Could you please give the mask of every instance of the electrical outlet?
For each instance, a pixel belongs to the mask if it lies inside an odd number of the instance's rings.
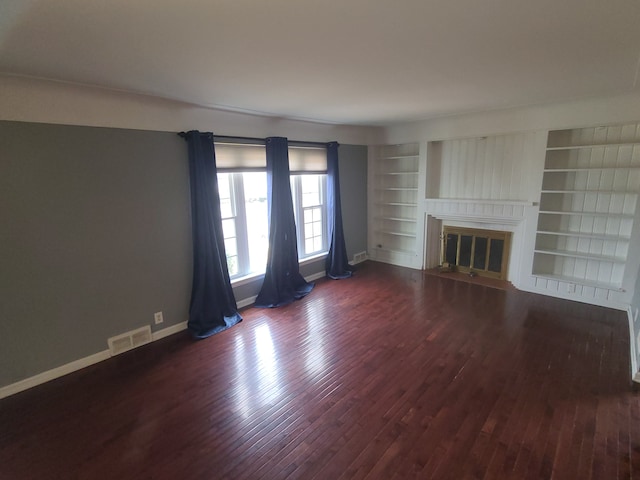
[[[567,292],[570,293],[575,293],[576,289],[576,285],[572,283],[568,283],[570,284],[567,284]]]
[[[161,312],[158,312],[154,313],[154,321],[156,325],[159,324],[163,323],[163,313]]]

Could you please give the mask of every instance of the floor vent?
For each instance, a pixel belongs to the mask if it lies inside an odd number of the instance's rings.
[[[366,260],[367,258],[367,252],[365,251],[364,251],[354,254],[352,264],[355,264],[360,263]]]
[[[151,342],[152,338],[150,326],[146,326],[108,339],[109,350],[112,356],[131,350],[137,347]]]

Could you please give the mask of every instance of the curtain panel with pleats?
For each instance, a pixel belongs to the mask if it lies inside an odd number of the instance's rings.
[[[242,320],[238,310],[230,281],[226,258],[221,216],[214,145],[212,133],[202,133],[195,130],[179,134],[187,140],[190,178],[192,230],[193,242],[193,274],[192,291],[189,314],[188,328],[195,338],[205,338],[231,327]]]
[[[267,265],[263,284],[255,302],[256,307],[276,307],[288,304],[307,295],[313,289],[314,284],[305,281],[299,270],[296,230],[290,183],[290,176],[288,152],[288,139],[281,137],[271,137],[266,139],[266,150],[269,223],[269,245]]]
[[[343,229],[340,189],[338,152],[339,144],[336,142],[332,142],[327,145],[327,210],[330,244],[325,266],[326,268],[327,276],[333,279],[342,279],[350,277],[355,269],[349,265]]]

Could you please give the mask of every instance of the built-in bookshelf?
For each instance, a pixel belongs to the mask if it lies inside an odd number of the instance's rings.
[[[624,290],[623,281],[640,189],[640,124],[550,131],[548,137],[533,265],[533,275],[544,278],[611,290]]]
[[[420,165],[419,144],[406,144],[402,145],[388,145],[375,147],[371,156],[369,177],[370,181],[370,210],[369,253],[373,259],[406,266],[414,266],[420,233],[418,223],[418,205],[420,185],[419,178]]]

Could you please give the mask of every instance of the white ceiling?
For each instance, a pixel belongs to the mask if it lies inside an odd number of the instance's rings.
[[[638,72],[640,53],[640,0],[621,0],[279,0],[0,0],[0,73],[31,76],[147,94],[201,105],[274,116],[334,123],[373,125],[515,106],[537,104],[639,91]]]

